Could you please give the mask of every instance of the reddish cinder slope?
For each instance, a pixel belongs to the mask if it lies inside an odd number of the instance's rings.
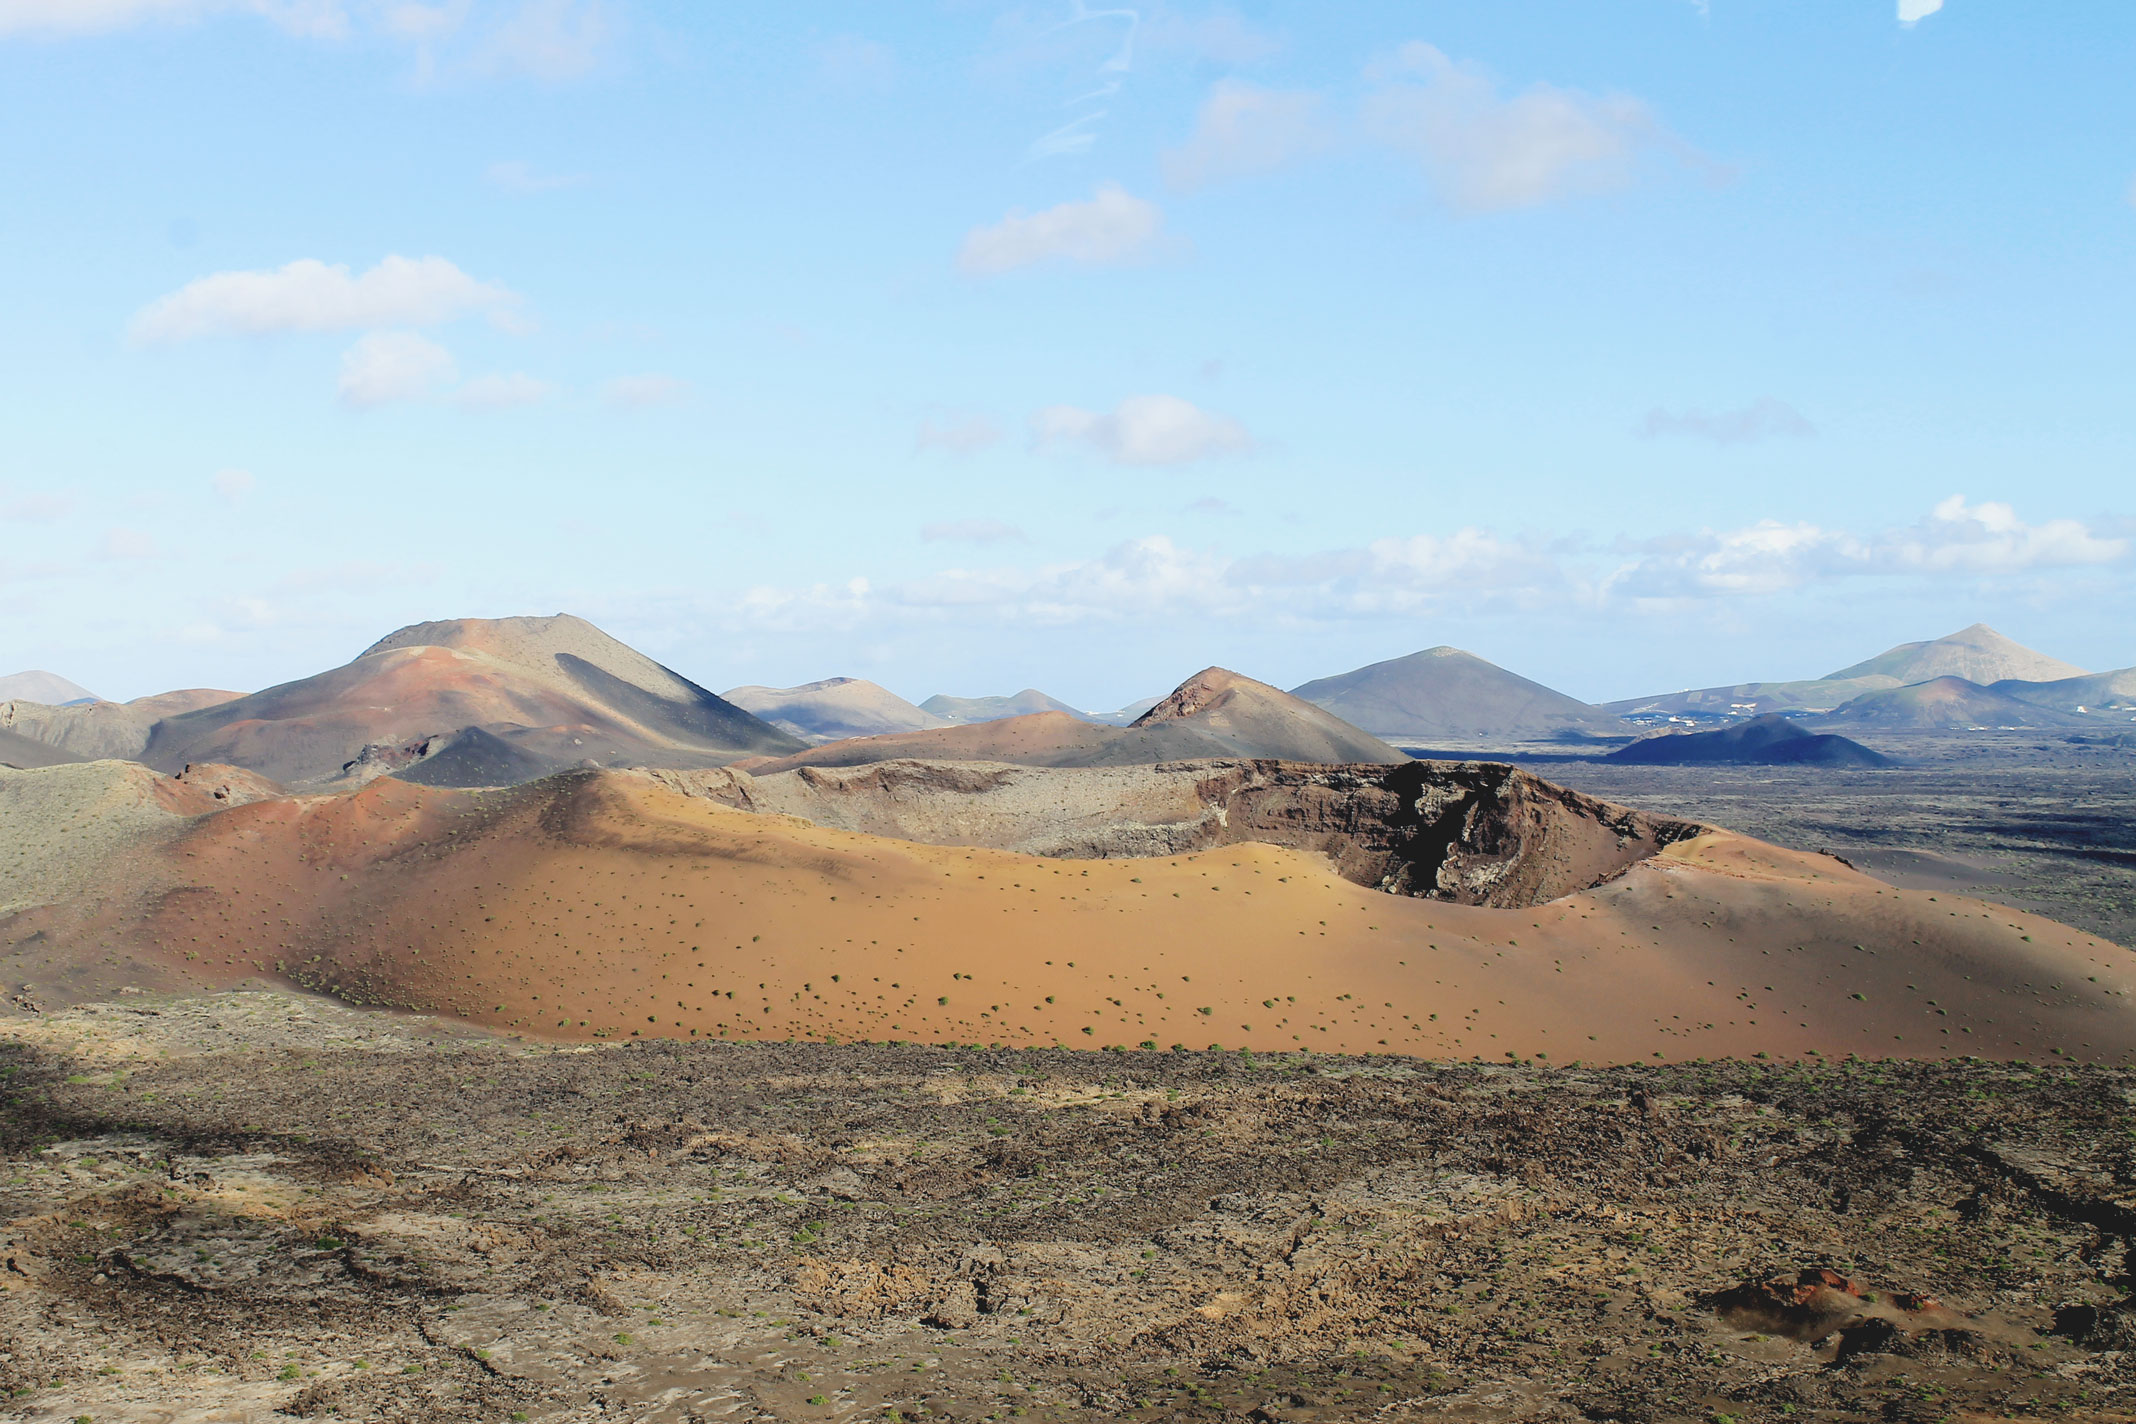
[[[69,926],[47,919],[48,945],[121,943],[203,983],[262,972],[368,1003],[420,1008],[544,1036],[821,1037],[1080,1045],[1189,1044],[1594,1061],[1778,1053],[2128,1059],[2136,1043],[2124,951],[2045,920],[1968,900],[1896,890],[1830,861],[1718,833],[1673,845],[1606,886],[1531,909],[1483,909],[1387,895],[1340,880],[1323,857],[1251,843],[1147,860],[1073,861],[888,840],[728,809],[629,774],[582,772],[499,793],[447,792],[382,780],[355,794],[261,802],[202,819],[151,868],[170,888],[143,901],[116,894]]]

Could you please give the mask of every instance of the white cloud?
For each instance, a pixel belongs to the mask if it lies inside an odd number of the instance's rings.
[[[606,0],[524,0],[492,31],[482,49],[481,60],[486,68],[510,71],[552,81],[578,77],[596,68],[613,29]]]
[[[1023,529],[1002,521],[989,519],[967,519],[926,524],[921,530],[922,542],[958,542],[980,544],[1025,541],[1028,537]]]
[[[1033,440],[1041,447],[1072,443],[1086,444],[1116,463],[1134,465],[1173,465],[1250,449],[1252,442],[1244,428],[1234,420],[1204,410],[1177,396],[1156,394],[1126,397],[1109,414],[1061,404],[1044,408],[1032,415]]]
[[[1693,409],[1677,415],[1657,408],[1648,412],[1640,432],[1648,438],[1675,435],[1700,437],[1721,444],[1750,443],[1778,437],[1806,437],[1816,434],[1815,428],[1797,409],[1768,396],[1738,410],[1710,413]]]
[[[1192,133],[1181,146],[1163,153],[1161,162],[1167,183],[1176,190],[1189,191],[1216,181],[1272,171],[1327,147],[1333,132],[1322,113],[1320,95],[1304,91],[1276,91],[1229,79],[1218,82],[1199,110]]]
[[[391,331],[366,334],[343,354],[339,379],[339,396],[346,405],[361,409],[429,396],[456,378],[457,364],[445,348],[414,332]]]
[[[640,409],[679,403],[689,395],[692,386],[688,381],[661,374],[648,373],[613,378],[602,385],[602,396],[609,404],[625,409]]]
[[[1162,233],[1163,214],[1155,204],[1132,196],[1117,184],[1101,185],[1091,200],[1065,203],[1028,215],[1013,211],[996,224],[976,228],[966,236],[958,257],[958,267],[969,275],[990,276],[1053,260],[1086,265],[1117,264],[1145,259],[1154,253]]]
[[[1364,102],[1365,125],[1370,135],[1420,160],[1450,206],[1470,213],[1530,207],[1565,197],[1608,191],[1629,184],[1643,151],[1660,147],[1688,157],[1688,150],[1657,121],[1643,102],[1621,94],[1595,97],[1540,82],[1511,97],[1501,96],[1494,78],[1476,67],[1456,62],[1430,44],[1411,41],[1369,73],[1380,85]]]
[[[2133,539],[2066,519],[2028,525],[2008,505],[1952,497],[1915,524],[1867,534],[1771,520],[1736,529],[1664,536],[1621,548],[1472,528],[1380,538],[1362,546],[1234,558],[1153,536],[1125,541],[1092,557],[1032,566],[952,567],[909,581],[880,584],[865,578],[793,588],[760,586],[703,607],[697,616],[714,623],[757,632],[847,631],[889,625],[1058,625],[1199,618],[1252,620],[1255,626],[1381,620],[1396,622],[1451,615],[1665,612],[1875,578],[1921,590],[1961,581],[2130,564]]]
[[[935,449],[961,455],[970,454],[998,443],[1002,437],[1000,428],[984,415],[975,414],[939,423],[932,418],[924,420],[915,442],[915,451]]]
[[[1650,541],[1632,548],[1639,556],[1606,579],[1610,593],[1642,600],[1681,600],[1712,596],[1772,594],[1822,581],[1870,576],[1994,577],[2116,564],[2128,559],[2132,541],[2065,518],[2029,525],[2005,502],[1972,503],[1957,494],[1937,504],[1926,518],[1913,525],[1866,534],[1770,519],[1736,530],[1711,531]]]
[[[150,23],[188,23],[228,14],[260,16],[295,34],[337,39],[349,31],[347,8],[338,0],[0,0],[0,36],[16,34],[74,35],[104,33]]]
[[[1902,24],[1910,26],[1942,9],[1944,0],[1897,0],[1896,8],[1898,21]]]
[[[136,343],[155,344],[217,336],[356,329],[386,326],[415,327],[435,325],[480,311],[501,324],[513,323],[520,298],[506,288],[474,279],[443,257],[408,258],[390,255],[368,271],[353,276],[349,267],[305,258],[270,271],[229,271],[200,278],[146,306],[132,321],[131,336]]]
[[[478,410],[499,410],[541,404],[553,398],[558,390],[554,384],[526,373],[488,373],[469,380],[454,393],[453,400],[463,408]]]
[[[537,170],[525,161],[507,160],[491,164],[485,171],[485,180],[493,187],[506,192],[527,195],[556,191],[580,186],[589,181],[587,175],[545,173]]]
[[[211,478],[210,483],[215,492],[224,499],[233,502],[240,500],[255,487],[256,479],[250,471],[239,468],[226,468],[216,472]]]

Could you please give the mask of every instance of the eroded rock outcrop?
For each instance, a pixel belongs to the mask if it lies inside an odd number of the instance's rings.
[[[1704,828],[1596,801],[1504,764],[1411,761],[1396,765],[1315,765],[1259,760],[1206,760],[1123,767],[1041,768],[990,763],[901,760],[854,767],[805,766],[761,778],[735,769],[643,772],[673,789],[753,812],[792,815],[840,829],[935,844],[980,846],[1064,858],[1152,857],[1253,840],[1326,853],[1346,880],[1405,895],[1492,907],[1530,906],[1607,881],[1663,847]]]

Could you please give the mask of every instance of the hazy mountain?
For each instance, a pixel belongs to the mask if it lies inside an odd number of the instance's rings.
[[[469,767],[510,765],[511,775],[581,765],[718,765],[742,756],[796,751],[802,743],[574,617],[468,619],[420,624],[398,630],[343,667],[158,722],[142,757],[167,771],[194,761],[227,762],[293,785],[330,779],[352,766],[397,770],[454,745],[450,734],[477,727],[508,744],[519,756],[469,756]]]
[[[1953,675],[1983,686],[2002,680],[2048,681],[2083,676],[2088,671],[2020,645],[1984,624],[1977,623],[1954,634],[1930,641],[1902,644],[1872,658],[1826,675],[1832,681],[1868,677],[1889,677],[1898,686],[1911,685]]]
[[[46,671],[30,670],[0,677],[0,701],[21,700],[54,706],[98,700],[94,694],[67,679]]]
[[[1106,719],[1087,714],[1036,689],[1027,688],[1014,695],[968,698],[937,694],[918,705],[947,724],[975,723],[1046,712],[1059,712],[1081,719],[1097,721]],[[1154,699],[1135,712],[1134,717],[1155,703]]]
[[[1133,723],[1164,699],[1160,696],[1153,696],[1133,701],[1121,708],[1110,712],[1086,711],[1072,714],[1091,721],[1108,725],[1124,727]]]
[[[1986,728],[2050,728],[2092,725],[2087,718],[2028,703],[1957,676],[1943,676],[1921,683],[1868,693],[1815,720],[1817,725],[1890,731]]]
[[[947,720],[917,706],[870,681],[837,677],[789,688],[774,688],[755,685],[738,686],[722,694],[725,699],[807,742],[816,742],[917,730],[948,725]]]
[[[124,704],[96,700],[55,706],[27,701],[0,702],[0,730],[65,753],[61,760],[134,759],[142,755],[159,720],[233,700],[242,694],[212,689],[188,689],[140,698]]]
[[[1633,735],[1633,729],[1610,713],[1517,675],[1462,650],[1441,646],[1307,683],[1293,690],[1293,694],[1385,739],[1415,743],[1451,741],[1528,741],[1573,737]]]
[[[2049,681],[2004,680],[1991,685],[1991,690],[2034,705],[2069,713],[2108,715],[2136,712],[2136,667]]]
[[[1765,715],[1713,731],[1669,734],[1644,739],[1606,754],[1605,760],[1647,765],[1804,765],[1862,767],[1890,765],[1888,758],[1841,735],[1814,733],[1782,715]]]
[[[1879,655],[1817,679],[1734,684],[1655,695],[1604,704],[1608,711],[1624,716],[1694,713],[1722,716],[1754,716],[1783,711],[1828,712],[1869,693],[1909,685],[1945,675],[1957,675],[1983,685],[2007,678],[2039,680],[2062,679],[2082,674],[2082,670],[2019,645],[1980,623],[1943,638],[1899,645]]]
[[[1053,712],[831,743],[777,760],[744,763],[753,774],[766,775],[801,765],[854,766],[904,759],[1001,762],[1037,766],[1112,766],[1207,758],[1273,759],[1325,763],[1392,763],[1408,760],[1402,753],[1328,713],[1272,687],[1219,668],[1207,669],[1188,680],[1129,727],[1118,728]]]

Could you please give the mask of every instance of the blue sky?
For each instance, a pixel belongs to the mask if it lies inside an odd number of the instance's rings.
[[[117,698],[186,684],[253,688],[339,663],[399,624],[438,617],[577,611],[711,687],[866,675],[912,698],[1040,688],[1095,708],[1158,692],[1211,661],[1284,685],[1446,642],[1593,700],[1745,678],[1806,676],[1978,620],[2095,669],[2136,663],[2128,343],[2136,326],[2136,8],[1902,1],[1690,0],[1113,7],[1070,1],[717,6],[633,0],[0,0],[0,418],[0,671],[44,666]]]

